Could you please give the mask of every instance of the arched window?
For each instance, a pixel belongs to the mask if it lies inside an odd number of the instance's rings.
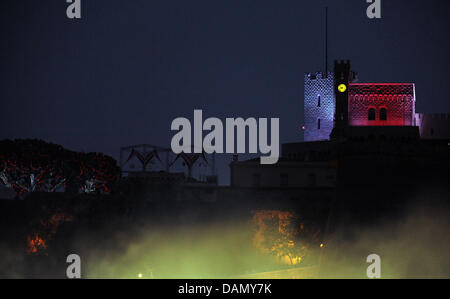
[[[371,121],[375,121],[376,119],[376,113],[374,108],[370,108],[368,112],[368,120]]]
[[[386,121],[387,119],[387,109],[385,108],[381,108],[380,111],[380,120],[382,121]]]

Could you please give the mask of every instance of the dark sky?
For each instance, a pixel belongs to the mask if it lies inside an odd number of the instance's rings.
[[[204,109],[204,117],[280,117],[281,142],[303,140],[301,134],[303,95],[303,73],[323,69],[323,8],[329,5],[330,39],[330,59],[350,59],[362,82],[416,82],[418,112],[450,112],[449,69],[450,0],[382,0],[382,20],[369,20],[365,13],[367,5],[365,0],[291,0],[166,1],[132,0],[82,0],[82,20],[71,20],[66,18],[66,0],[2,0],[0,5],[1,33],[1,119],[0,138],[39,138],[62,145],[73,150],[100,151],[118,158],[119,146],[146,143],[168,146],[173,135],[169,127],[174,118],[182,116],[192,118],[194,109]],[[220,183],[228,183],[228,156],[221,159]]]

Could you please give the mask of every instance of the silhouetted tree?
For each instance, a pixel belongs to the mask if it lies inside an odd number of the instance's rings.
[[[61,146],[39,140],[32,140],[28,139],[24,140],[19,139],[17,140],[6,140],[0,141],[0,183],[2,183],[7,187],[13,189],[17,195],[32,192],[54,192],[58,190],[71,190],[75,192],[94,193],[100,193],[105,194],[110,193],[119,175],[120,171],[114,159],[108,156],[98,153],[79,153],[67,150]]]

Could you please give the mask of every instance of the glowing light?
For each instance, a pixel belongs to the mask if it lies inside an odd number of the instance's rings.
[[[55,213],[47,220],[42,219],[40,222],[40,226],[38,230],[32,232],[27,238],[27,254],[32,255],[46,254],[45,252],[48,247],[47,242],[50,241],[57,232],[58,228],[62,223],[69,222],[73,222],[73,217],[70,215],[60,212],[62,213]]]
[[[302,131],[305,131],[306,129],[307,128],[303,125],[301,128]]]
[[[320,248],[323,248],[324,246],[324,244],[320,244]]]
[[[30,254],[37,254],[41,251],[47,249],[47,246],[45,240],[40,237],[40,236],[36,234],[33,236],[28,236],[27,239],[28,246],[27,253]]]
[[[352,126],[412,126],[414,123],[414,107],[415,101],[414,84],[404,83],[363,83],[353,83],[348,86],[349,97],[348,100],[349,124]],[[371,112],[369,117],[370,108],[376,110]],[[383,113],[381,109],[385,109]]]
[[[137,276],[139,277],[137,278],[142,278],[143,276],[142,272],[141,274],[140,272]]]
[[[347,90],[347,86],[344,84],[340,84],[338,87],[338,91],[342,93],[343,93]]]

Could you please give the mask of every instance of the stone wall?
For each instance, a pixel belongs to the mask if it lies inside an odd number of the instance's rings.
[[[349,87],[349,126],[414,126],[415,106],[415,99],[414,84],[404,83],[352,83]],[[380,120],[381,109],[385,108],[387,112],[387,120]],[[369,120],[369,109],[375,109],[375,120]]]
[[[304,83],[304,140],[309,141],[328,140],[334,125],[335,97],[334,94],[334,76],[332,72],[329,72],[327,76],[320,72],[318,73],[311,73],[305,74]],[[319,125],[319,119],[320,121],[320,128]]]

